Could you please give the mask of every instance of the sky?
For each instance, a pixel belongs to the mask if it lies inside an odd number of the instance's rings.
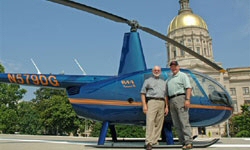
[[[60,73],[81,75],[82,72],[74,61],[75,58],[88,75],[117,75],[119,64],[124,33],[129,32],[130,28],[128,25],[116,22],[75,9],[44,0],[0,0],[0,62],[5,68],[5,73],[38,73],[31,61],[31,57],[33,59],[42,74],[52,73],[56,74]],[[250,67],[250,0],[190,0],[190,6],[194,13],[200,16],[204,19],[208,26],[209,33],[212,39],[214,58],[216,62],[221,62],[224,69],[238,67]],[[179,5],[179,0],[130,0],[122,1],[100,0],[77,0],[77,2],[103,10],[130,20],[137,20],[142,26],[151,28],[166,35],[168,26],[174,17],[178,15]],[[138,30],[141,40],[148,69],[158,65],[162,67],[166,67],[167,61],[166,42],[145,32]],[[28,101],[34,97],[33,92],[38,88],[23,86],[21,87],[29,90],[23,98]]]

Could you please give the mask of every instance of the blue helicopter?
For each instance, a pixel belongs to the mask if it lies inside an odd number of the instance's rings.
[[[220,72],[225,72],[225,70],[216,64],[181,44],[150,28],[144,27],[138,24],[138,22],[133,20],[131,21],[121,17],[77,2],[66,0],[48,0],[50,1],[94,14],[119,23],[124,23],[131,26],[130,32],[124,34],[123,45],[122,49],[118,74],[113,76],[77,75],[47,74],[12,73],[4,73],[0,74],[0,82],[7,83],[31,86],[54,88],[61,88],[66,89],[69,100],[78,116],[81,117],[102,122],[102,127],[97,145],[104,145],[107,132],[109,127],[111,132],[112,138],[115,142],[117,138],[115,127],[116,124],[138,125],[145,125],[146,117],[142,110],[142,106],[140,92],[144,80],[152,75],[152,69],[148,69],[146,65],[139,33],[136,31],[139,29],[170,43],[199,59]],[[203,127],[218,124],[226,120],[232,115],[233,111],[232,100],[226,89],[219,83],[216,80],[198,72],[186,69],[182,69],[189,77],[193,88],[190,109],[190,122],[192,127]],[[171,73],[170,68],[162,68],[162,78],[167,79]],[[165,119],[165,122],[171,124],[171,118],[168,114]]]

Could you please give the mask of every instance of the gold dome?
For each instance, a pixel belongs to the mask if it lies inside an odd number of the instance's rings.
[[[193,12],[184,12],[186,13],[181,13],[172,20],[170,24],[168,29],[168,33],[169,33],[177,29],[187,27],[198,27],[208,30],[207,24],[206,23],[201,17],[197,15],[192,13]]]

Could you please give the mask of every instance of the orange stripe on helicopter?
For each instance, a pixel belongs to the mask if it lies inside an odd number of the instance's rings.
[[[142,103],[140,102],[135,102],[129,103],[128,101],[112,100],[104,100],[88,99],[74,99],[70,98],[69,100],[71,104],[83,104],[100,105],[105,105],[122,106],[142,106]],[[234,108],[223,106],[218,106],[204,105],[190,104],[189,108],[203,109],[207,109],[222,110],[228,110],[232,111],[233,109]]]
[[[218,106],[204,105],[190,104],[189,108],[205,109],[209,109],[222,110],[228,110],[233,111],[233,108],[231,107],[222,106]]]
[[[127,101],[111,100],[104,100],[88,99],[69,99],[70,103],[75,104],[87,104],[102,105],[108,105],[123,106],[142,106],[142,103],[140,102],[134,102],[130,103]]]

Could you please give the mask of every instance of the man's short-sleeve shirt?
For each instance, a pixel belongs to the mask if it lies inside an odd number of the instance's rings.
[[[190,80],[189,79],[187,75],[187,74],[184,73],[180,71],[175,75],[170,76],[168,80],[167,81],[168,96],[171,96],[176,94],[185,93],[187,88],[191,88]]]
[[[166,82],[161,78],[157,78],[151,77],[145,80],[141,89],[141,93],[144,94],[146,94],[146,97],[152,97],[165,98],[166,94]]]

